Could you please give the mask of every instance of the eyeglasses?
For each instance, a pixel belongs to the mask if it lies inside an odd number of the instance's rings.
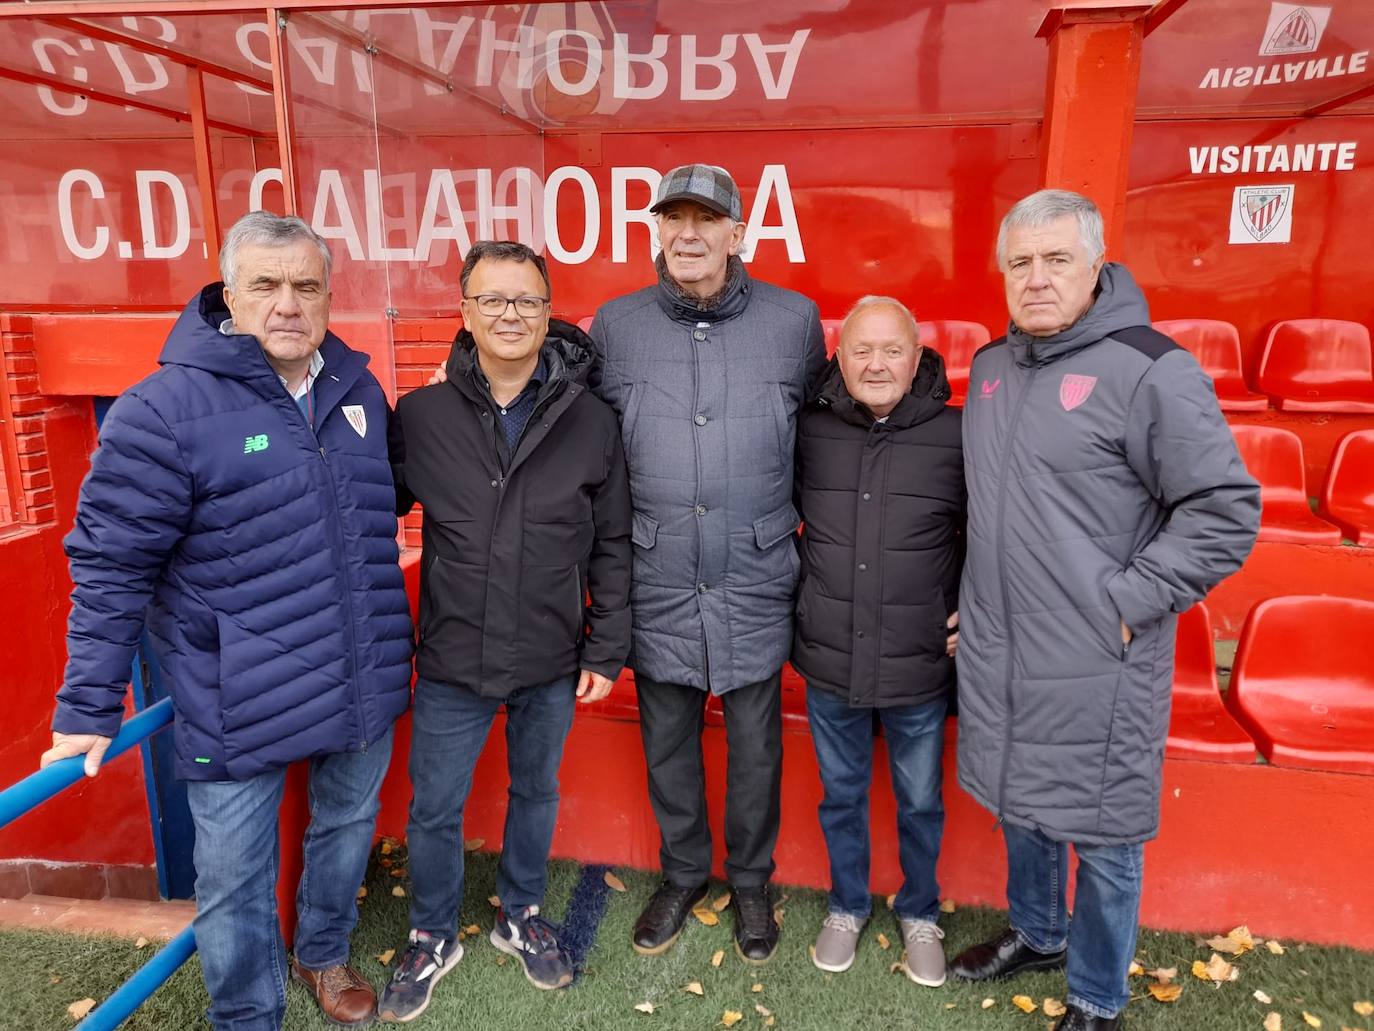
[[[502,317],[510,305],[514,305],[517,314],[526,318],[532,318],[541,315],[549,302],[548,298],[530,295],[523,295],[511,298],[495,294],[480,294],[466,299],[475,304],[480,314],[489,317]]]

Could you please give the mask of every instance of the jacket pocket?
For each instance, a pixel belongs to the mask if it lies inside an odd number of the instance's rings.
[[[659,522],[641,511],[635,510],[632,517],[632,544],[636,547],[649,550],[655,546]]]
[[[789,502],[776,510],[754,521],[753,526],[758,549],[767,550],[787,538],[795,535],[800,526],[800,517],[793,505]]]

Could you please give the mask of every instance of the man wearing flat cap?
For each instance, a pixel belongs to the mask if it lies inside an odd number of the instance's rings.
[[[781,769],[780,671],[791,647],[795,593],[800,567],[796,540],[799,518],[793,503],[793,461],[798,411],[826,363],[817,304],[797,293],[751,279],[738,256],[745,232],[738,189],[725,169],[695,163],[674,169],[660,182],[653,207],[660,246],[656,284],[611,301],[597,312],[591,332],[599,357],[591,384],[619,415],[633,502],[632,655],[652,806],[660,829],[663,881],[634,926],[633,945],[641,954],[661,954],[674,943],[691,908],[704,897],[712,865],[701,738],[707,697],[717,695],[724,713],[728,750],[724,867],[730,883],[737,951],[746,962],[765,963],[777,948],[778,932],[769,885],[778,828]]]

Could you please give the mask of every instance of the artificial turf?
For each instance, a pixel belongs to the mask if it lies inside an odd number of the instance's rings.
[[[1054,1023],[1040,1008],[1028,1015],[1012,1006],[1013,995],[1063,1000],[1063,974],[1033,974],[1009,982],[920,988],[890,969],[900,955],[900,934],[880,898],[851,971],[828,975],[813,968],[807,951],[826,909],[822,892],[780,888],[783,926],[779,952],[765,967],[747,967],[733,952],[728,910],[714,927],[690,919],[682,940],[663,957],[639,957],[629,946],[631,924],[657,882],[650,873],[616,869],[627,891],[605,893],[604,914],[593,938],[591,930],[601,903],[600,878],[571,862],[555,862],[551,872],[545,913],[557,923],[576,908],[568,929],[587,949],[578,980],[571,988],[548,993],[528,985],[518,964],[489,945],[496,860],[488,854],[470,854],[461,923],[482,928],[467,941],[461,965],[443,981],[416,1028],[505,1028],[604,1031],[700,1031],[721,1027],[727,1010],[739,1013],[738,1031],[831,1031],[835,1029],[1016,1029],[1042,1031]],[[1305,1029],[1304,1010],[1331,1031],[1347,1028],[1374,1031],[1374,1018],[1357,1015],[1353,1003],[1374,998],[1374,954],[1286,942],[1283,956],[1262,947],[1232,960],[1242,973],[1236,982],[1208,985],[1190,974],[1191,963],[1212,953],[1199,936],[1144,930],[1136,953],[1146,968],[1177,967],[1184,993],[1169,1005],[1146,995],[1147,978],[1135,978],[1126,1024],[1135,1031],[1260,1031],[1270,1010],[1280,1014],[1285,1031]],[[67,1005],[86,996],[101,1000],[149,957],[150,950],[115,938],[9,931],[0,934],[0,1027],[28,1031],[72,1028]],[[407,900],[391,893],[408,880],[391,874],[405,862],[399,851],[389,869],[373,861],[353,946],[354,964],[380,988],[389,973],[377,957],[387,949],[401,950],[407,928]],[[206,997],[194,957],[123,1026],[131,1031],[205,1028]],[[962,908],[941,917],[949,955],[998,931],[1006,916],[993,910]],[[290,986],[287,1031],[329,1028],[302,989]],[[876,940],[881,931],[892,944],[885,951]],[[1256,989],[1271,997],[1270,1005],[1255,999]],[[711,963],[717,950],[725,953],[718,968]],[[699,982],[701,996],[683,989]],[[652,1014],[634,1009],[648,1001]]]

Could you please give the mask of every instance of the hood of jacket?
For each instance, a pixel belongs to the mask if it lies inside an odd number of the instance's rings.
[[[1104,264],[1099,276],[1097,291],[1093,304],[1077,322],[1053,336],[1039,337],[1027,334],[1012,322],[1009,326],[1007,337],[1016,362],[1021,366],[1044,365],[1082,349],[1126,328],[1150,325],[1149,309],[1145,297],[1129,271],[1118,263],[1109,262]]]
[[[546,337],[541,349],[548,373],[547,385],[565,381],[575,382],[585,386],[594,358],[593,344],[590,337],[575,325],[550,317]],[[466,327],[459,330],[455,338],[446,367],[450,383],[467,382],[478,365],[475,339]]]
[[[945,408],[951,396],[943,358],[936,350],[926,347],[922,351],[911,388],[889,415],[886,425],[893,429],[903,429],[928,421]],[[812,405],[820,407],[830,407],[839,418],[850,424],[867,427],[877,421],[869,409],[850,395],[844,382],[837,354],[831,358],[824,372]]]
[[[260,390],[279,388],[278,375],[268,361],[261,344],[254,336],[242,333],[224,335],[219,328],[231,315],[223,299],[223,283],[215,282],[204,287],[187,305],[173,326],[159,356],[159,363],[199,369],[218,375],[252,384]],[[350,349],[331,332],[327,331],[319,350],[326,365],[333,371],[356,365],[359,370],[370,362],[367,354]]]

